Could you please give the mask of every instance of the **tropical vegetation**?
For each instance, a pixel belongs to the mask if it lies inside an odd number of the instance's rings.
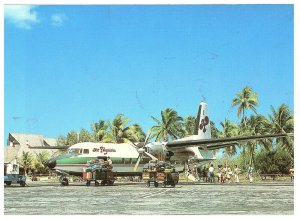
[[[276,108],[270,105],[270,112],[267,116],[259,114],[258,106],[259,107],[258,95],[250,86],[245,86],[240,92],[236,93],[231,102],[231,106],[237,110],[237,123],[226,118],[220,124],[216,124],[211,120],[211,131],[213,139],[214,138],[255,135],[286,133],[292,133],[294,130],[294,118],[292,110],[286,104],[282,104]],[[224,159],[229,162],[239,165],[242,170],[247,168],[251,164],[258,172],[267,173],[279,172],[286,173],[287,169],[293,165],[294,149],[294,143],[292,138],[278,138],[275,140],[263,140],[255,141],[240,145],[233,145],[225,149],[221,149]],[[58,137],[58,145],[72,145],[79,142],[109,142],[114,143],[141,142],[145,141],[146,135],[141,126],[137,123],[131,124],[131,120],[122,114],[117,114],[111,121],[100,120],[91,124],[91,130],[82,129],[78,132],[72,130],[65,136]],[[181,117],[177,111],[171,108],[166,108],[160,112],[160,117],[150,116],[154,123],[151,129],[150,139],[154,141],[168,141],[193,135],[195,131],[195,116]],[[45,166],[45,161],[49,156],[46,154],[41,154],[34,158],[30,153],[24,153],[21,164],[25,172],[29,169],[34,169],[38,172],[44,172],[47,170]]]

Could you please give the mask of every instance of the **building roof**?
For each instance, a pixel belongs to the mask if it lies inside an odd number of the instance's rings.
[[[57,153],[57,149],[31,149],[28,147],[47,146],[57,146],[57,140],[53,138],[45,138],[41,135],[30,134],[14,133],[9,133],[8,140],[9,140],[9,144],[6,148],[4,152],[4,162],[7,163],[13,161],[16,156],[19,160],[22,156],[23,152],[29,152],[33,154],[38,154],[44,151],[46,151],[51,155],[53,155],[56,151]]]
[[[57,139],[51,138],[44,138],[44,146],[57,146]]]

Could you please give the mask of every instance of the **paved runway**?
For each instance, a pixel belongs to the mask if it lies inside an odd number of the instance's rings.
[[[45,183],[29,182],[29,187],[6,187],[4,190],[4,215],[61,215],[84,214],[90,215],[97,214],[107,214],[112,215],[116,214],[135,215],[209,215],[222,214],[255,215],[261,214],[282,215],[290,215],[294,213],[294,184],[284,183],[232,184],[218,185],[220,184],[186,183],[180,183],[174,188],[155,188],[153,187],[147,188],[141,183],[118,183],[114,186],[87,187],[82,183],[74,183],[67,187],[63,187],[56,183]]]

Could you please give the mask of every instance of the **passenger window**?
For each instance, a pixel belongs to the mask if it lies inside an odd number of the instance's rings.
[[[89,154],[89,149],[84,149],[83,152],[83,154]]]
[[[82,149],[80,149],[79,152],[79,154],[82,154]]]

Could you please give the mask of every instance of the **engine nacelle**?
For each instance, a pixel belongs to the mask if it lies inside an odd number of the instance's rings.
[[[150,142],[152,143],[148,143],[145,147],[145,151],[149,153],[154,156],[160,160],[164,160],[165,158],[169,156],[169,154],[164,143],[158,142]]]

